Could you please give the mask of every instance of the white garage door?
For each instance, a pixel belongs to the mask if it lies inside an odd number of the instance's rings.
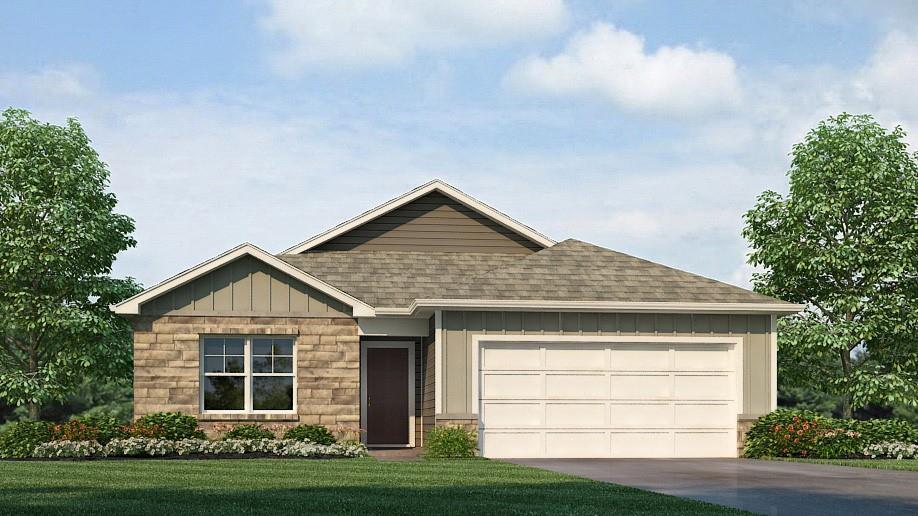
[[[672,343],[652,342],[482,342],[478,351],[479,367],[479,419],[482,453],[488,457],[736,457],[737,380],[735,343],[698,341]]]

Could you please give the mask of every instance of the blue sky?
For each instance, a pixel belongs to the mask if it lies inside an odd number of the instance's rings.
[[[246,240],[275,252],[437,176],[557,239],[573,237],[741,285],[748,281],[741,217],[764,188],[783,190],[790,146],[820,119],[842,111],[874,113],[885,125],[901,124],[912,133],[918,122],[918,5],[907,1],[699,2],[515,0],[450,2],[392,1],[251,1],[178,2],[8,2],[0,19],[0,106],[24,107],[48,122],[79,117],[109,167],[120,210],[136,219],[139,246],[120,255],[114,271],[150,284]]]

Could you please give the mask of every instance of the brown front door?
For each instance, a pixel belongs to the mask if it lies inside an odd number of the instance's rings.
[[[367,445],[403,445],[409,443],[408,384],[408,348],[380,348],[370,347],[366,349],[367,439]]]

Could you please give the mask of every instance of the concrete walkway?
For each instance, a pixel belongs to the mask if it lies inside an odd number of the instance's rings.
[[[918,514],[918,472],[884,470],[787,462],[740,459],[508,459],[514,463],[560,472],[743,509],[758,513],[774,515],[903,514]]]

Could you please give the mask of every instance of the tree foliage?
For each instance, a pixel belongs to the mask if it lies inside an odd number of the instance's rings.
[[[918,404],[918,158],[909,154],[901,126],[888,132],[868,115],[842,114],[822,122],[793,148],[787,197],[772,191],[763,192],[754,208],[747,213],[744,235],[751,243],[750,263],[763,267],[765,272],[754,275],[753,282],[757,291],[808,306],[803,313],[782,319],[778,349],[783,383],[822,389],[844,397],[848,416],[853,408],[869,405]]]
[[[119,378],[131,374],[130,326],[107,309],[109,305],[137,292],[139,286],[131,279],[109,278],[115,254],[137,244],[131,236],[134,226],[131,218],[114,212],[117,201],[113,194],[107,191],[109,173],[78,122],[70,118],[64,127],[41,123],[22,110],[9,109],[0,114],[0,397],[15,405],[30,404],[35,415],[39,404],[62,399],[69,390],[86,378]]]

